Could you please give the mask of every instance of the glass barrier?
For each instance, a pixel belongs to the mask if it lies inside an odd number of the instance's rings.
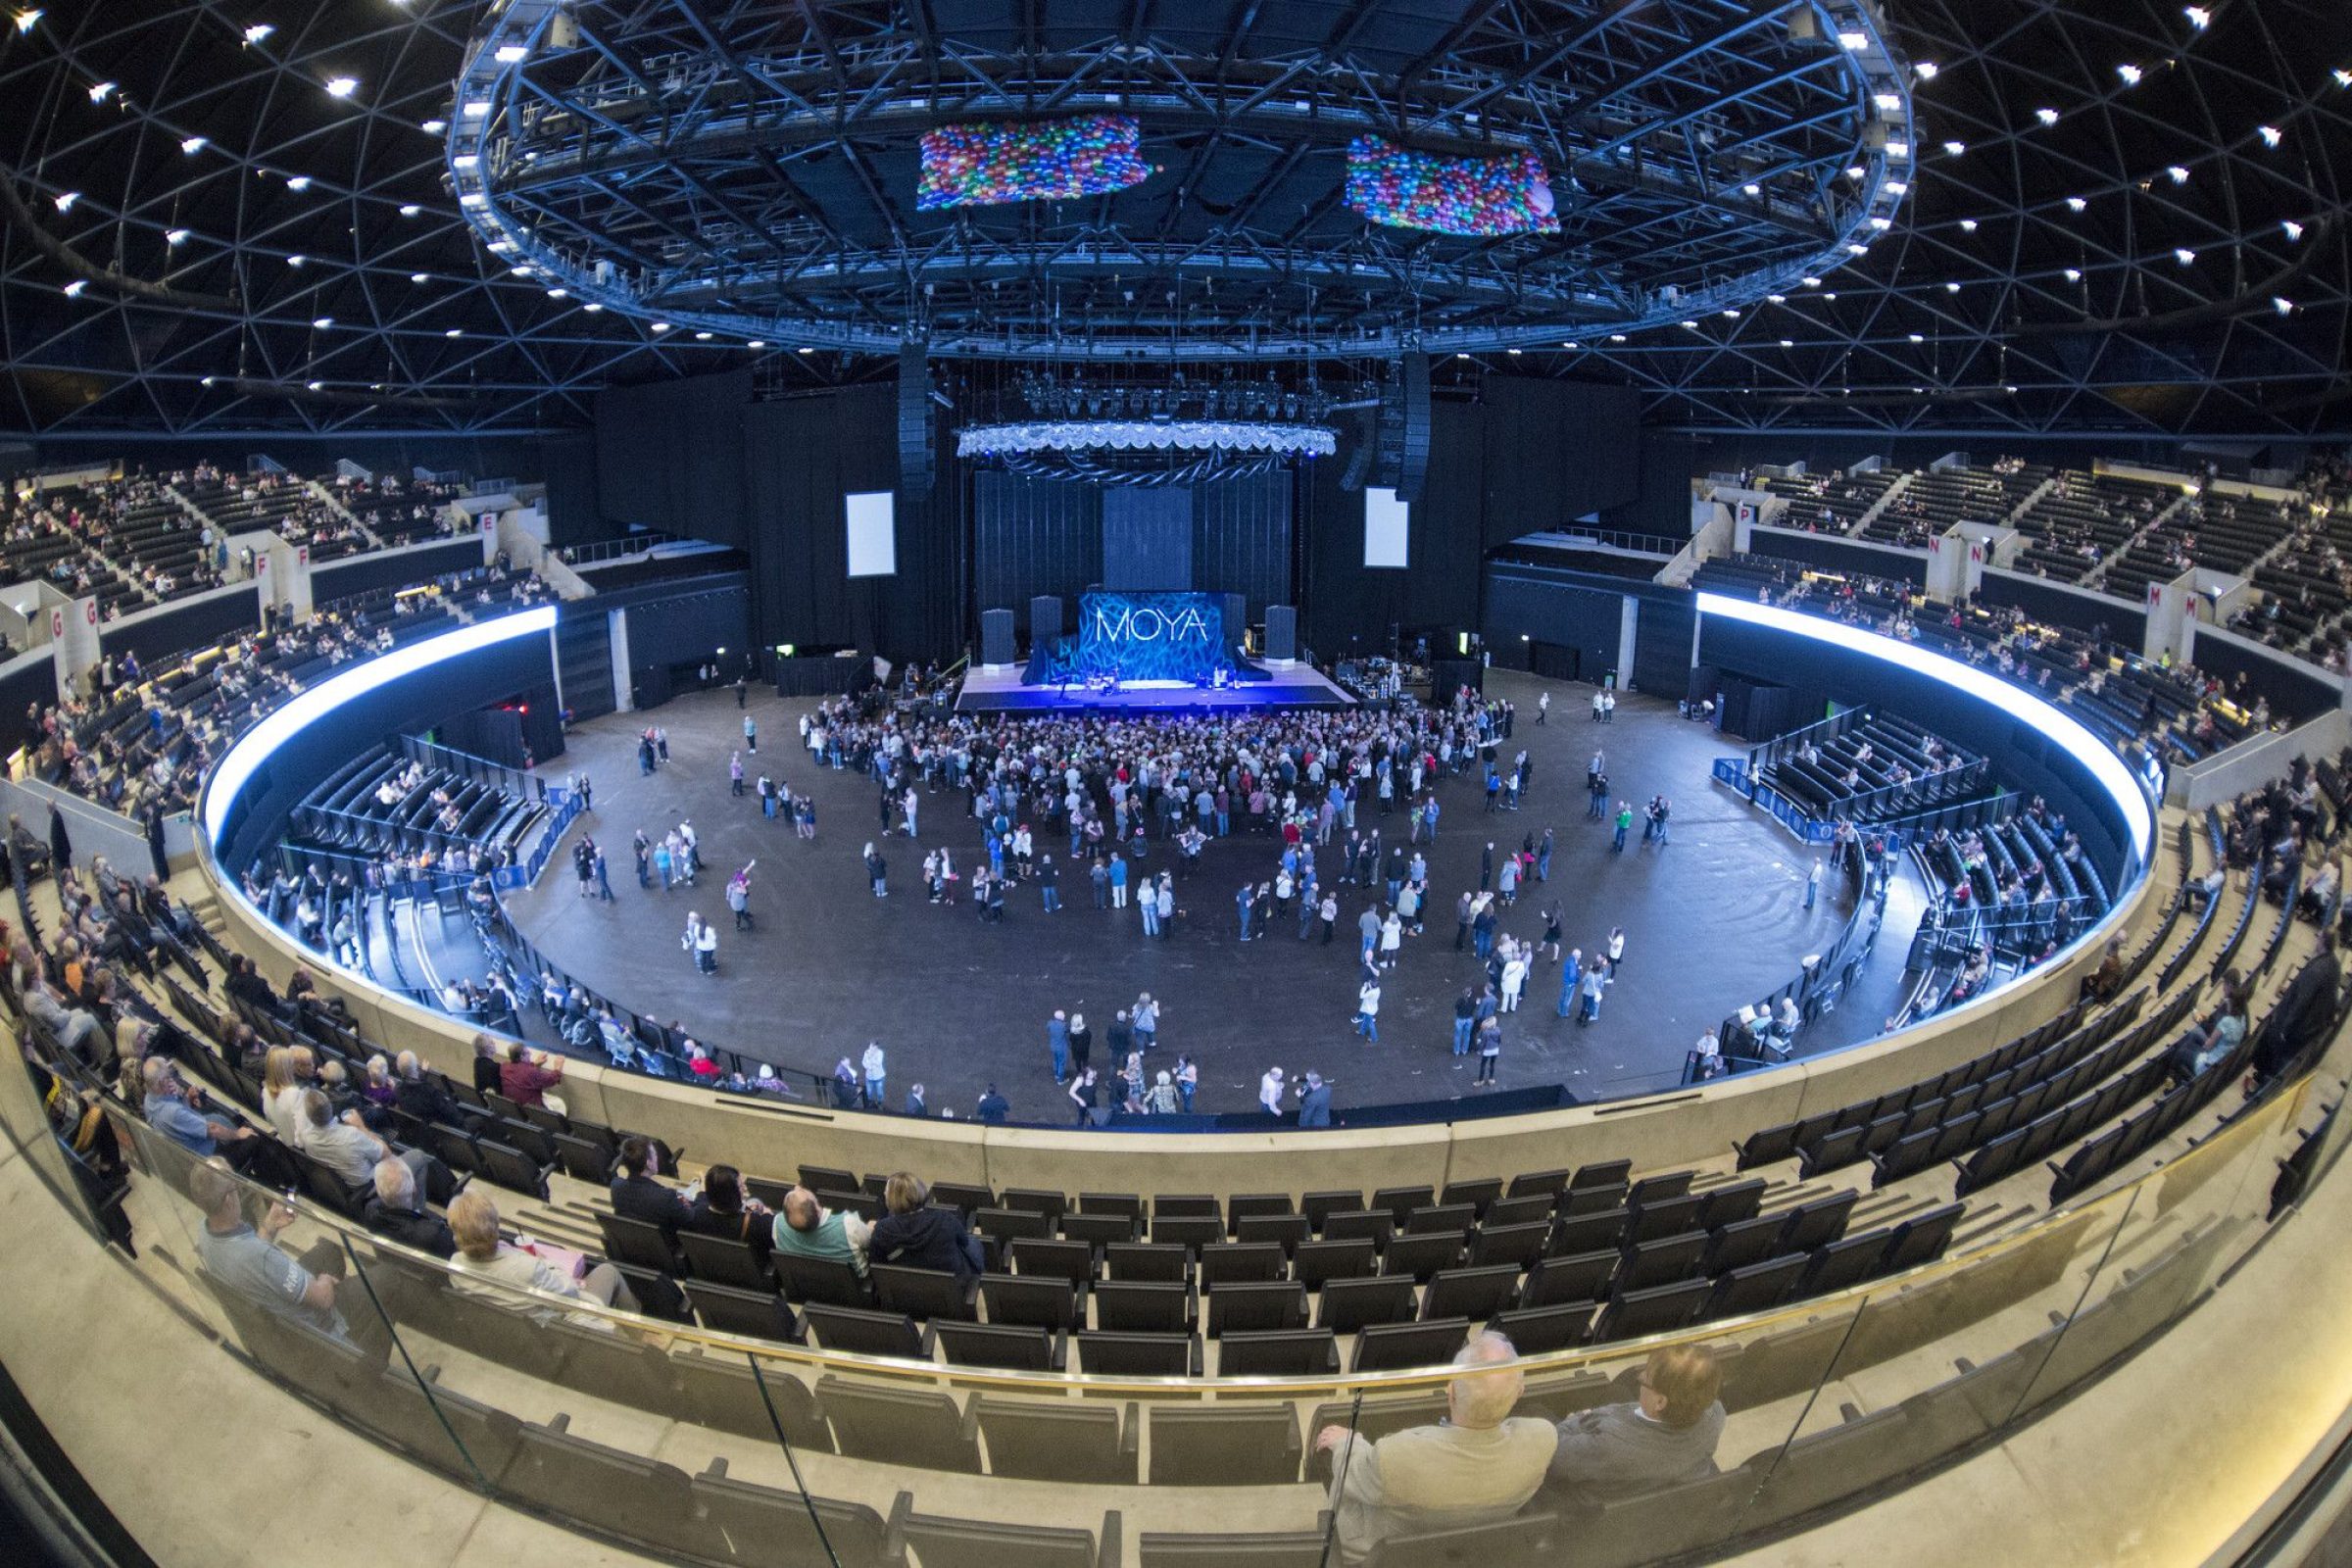
[[[246,1137],[204,1158],[110,1098],[95,1101],[127,1179],[119,1203],[144,1270],[256,1373],[450,1478],[562,1522],[659,1550],[779,1568],[939,1561],[1036,1564],[1544,1562],[1634,1565],[1781,1529],[1947,1462],[2106,1370],[2211,1291],[2262,1233],[2278,1160],[2300,1144],[2313,1108],[2288,1092],[2126,1187],[1894,1275],[1774,1310],[1686,1327],[1693,1312],[1741,1305],[1719,1282],[1673,1277],[1596,1307],[1564,1258],[1553,1280],[1434,1256],[1429,1270],[1314,1278],[1279,1246],[1236,1250],[1221,1283],[1152,1278],[1152,1247],[1118,1258],[1024,1255],[966,1290],[950,1275],[894,1273],[887,1288],[925,1311],[875,1310],[852,1266],[791,1271],[780,1295],[752,1249],[735,1285],[581,1256],[516,1230],[528,1200],[478,1185],[392,1238],[321,1199],[274,1143]],[[0,1121],[61,1193],[74,1191],[33,1070],[0,1075]],[[1818,1271],[1881,1250],[1925,1200],[1867,1197],[1846,1237],[1790,1266]]]

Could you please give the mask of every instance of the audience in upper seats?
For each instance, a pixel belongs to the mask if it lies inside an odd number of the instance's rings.
[[[983,1270],[980,1245],[966,1231],[959,1214],[931,1206],[929,1185],[908,1172],[895,1172],[888,1178],[884,1195],[885,1215],[874,1227],[867,1247],[870,1260],[897,1265],[953,1272],[961,1278],[974,1278]]]
[[[337,1306],[337,1279],[319,1269],[333,1244],[323,1244],[300,1261],[279,1248],[274,1240],[295,1217],[292,1208],[273,1202],[257,1226],[244,1218],[242,1189],[226,1167],[208,1162],[190,1170],[188,1194],[206,1217],[195,1248],[207,1272],[220,1285],[258,1303],[272,1313],[348,1342],[349,1329]]]
[[[869,1248],[874,1227],[855,1212],[844,1213],[827,1210],[806,1187],[796,1186],[786,1194],[782,1208],[771,1228],[771,1245],[775,1254],[804,1256],[846,1262],[861,1277],[866,1273]]]
[[[1471,1370],[1447,1383],[1447,1421],[1438,1425],[1412,1428],[1368,1442],[1342,1425],[1325,1426],[1312,1439],[1315,1451],[1329,1453],[1333,1479],[1329,1495],[1343,1563],[1361,1564],[1378,1543],[1391,1537],[1495,1522],[1515,1514],[1541,1488],[1560,1438],[1550,1423],[1540,1418],[1511,1416],[1524,1383],[1508,1339],[1489,1331],[1474,1336],[1454,1357],[1454,1365]]]
[[[424,1181],[433,1157],[419,1150],[397,1151],[367,1127],[356,1108],[337,1118],[325,1091],[318,1089],[304,1090],[300,1103],[303,1118],[296,1148],[331,1168],[348,1185],[356,1187],[370,1180],[378,1164],[388,1160],[404,1163],[419,1181]]]
[[[701,1204],[681,1224],[682,1229],[746,1244],[757,1253],[764,1257],[771,1247],[772,1216],[765,1205],[744,1194],[740,1174],[732,1165],[711,1165],[703,1177]]]
[[[509,1046],[505,1062],[499,1070],[499,1092],[518,1105],[527,1107],[544,1105],[544,1092],[561,1084],[564,1059],[532,1053],[518,1041]]]
[[[659,1227],[666,1244],[675,1251],[680,1227],[704,1230],[702,1221],[710,1203],[707,1197],[692,1199],[657,1179],[660,1166],[659,1149],[647,1138],[631,1136],[621,1142],[618,1159],[619,1175],[612,1180],[610,1189],[613,1210],[619,1216]]]
[[[465,1126],[459,1104],[442,1085],[437,1075],[428,1075],[415,1053],[403,1051],[395,1061],[397,1108],[422,1120],[457,1127]]]
[[[478,1094],[503,1093],[503,1054],[498,1042],[486,1033],[477,1033],[472,1042],[473,1054],[471,1064],[473,1087]]]
[[[404,1161],[387,1158],[376,1165],[372,1176],[376,1196],[367,1203],[363,1218],[371,1232],[444,1259],[455,1256],[457,1242],[446,1220],[425,1210],[415,1175]]]
[[[1712,1349],[1702,1345],[1672,1346],[1653,1351],[1640,1372],[1638,1399],[1581,1411],[1557,1424],[1557,1445],[1549,1460],[1549,1480],[1573,1491],[1578,1501],[1607,1501],[1716,1474],[1715,1454],[1727,1417],[1719,1398],[1721,1372]]]
[[[2340,1003],[2341,977],[2334,931],[2323,932],[2317,953],[2299,969],[2273,1005],[2258,1039],[2253,1061],[2253,1082],[2256,1088],[2282,1074],[2308,1052],[2324,1042],[2332,1028]]]
[[[104,1032],[96,1016],[81,1007],[68,1007],[46,981],[34,979],[21,991],[23,1011],[40,1022],[64,1050],[90,1066],[105,1070]]]
[[[498,1210],[487,1195],[468,1189],[448,1205],[448,1222],[457,1246],[451,1285],[462,1293],[515,1304],[506,1291],[474,1283],[487,1280],[506,1287],[526,1287],[568,1298],[590,1300],[626,1311],[639,1311],[639,1303],[617,1269],[608,1261],[589,1266],[583,1257],[578,1277],[500,1239]],[[531,1316],[542,1323],[554,1322],[558,1314],[544,1305],[531,1307]],[[576,1314],[572,1322],[609,1328],[609,1321],[590,1314]]]

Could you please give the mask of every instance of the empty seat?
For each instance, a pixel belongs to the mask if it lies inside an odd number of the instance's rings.
[[[687,1281],[681,1287],[689,1304],[705,1328],[714,1332],[794,1341],[800,1336],[793,1311],[773,1290],[762,1292],[742,1290],[702,1281]]]
[[[877,1308],[885,1312],[903,1312],[919,1319],[970,1319],[976,1317],[975,1285],[948,1271],[876,1263],[869,1268],[869,1278],[874,1288]]]
[[[1149,1483],[1154,1486],[1213,1486],[1293,1484],[1299,1479],[1302,1448],[1297,1412],[1288,1402],[1255,1403],[1238,1402],[1201,1406],[1156,1406],[1150,1409]]]
[[[1082,1370],[1090,1374],[1173,1377],[1201,1376],[1202,1360],[1199,1340],[1190,1334],[1082,1331],[1076,1335]]]
[[[1082,1325],[1083,1315],[1080,1294],[1065,1280],[1053,1277],[1025,1277],[992,1274],[982,1276],[980,1291],[990,1323],[1027,1325],[1065,1331]]]
[[[951,1395],[935,1390],[858,1382],[828,1374],[818,1379],[816,1400],[843,1454],[894,1464],[978,1474],[981,1468],[976,1416],[959,1410]]]
[[[1219,1244],[1201,1248],[1198,1260],[1196,1278],[1203,1290],[1232,1283],[1280,1281],[1284,1273],[1285,1255],[1280,1246],[1269,1244]]]
[[[1193,1293],[1189,1286],[1174,1283],[1104,1281],[1091,1292],[1096,1325],[1105,1331],[1189,1334],[1193,1326]]]
[[[1611,1250],[1564,1257],[1547,1258],[1539,1263],[1522,1288],[1519,1306],[1536,1307],[1572,1301],[1596,1299],[1608,1293],[1610,1283],[1621,1264],[1621,1254]]]
[[[938,1343],[950,1362],[957,1365],[1042,1371],[1061,1370],[1064,1364],[1065,1337],[1051,1329],[1027,1325],[943,1321],[935,1325]]]
[[[1405,1235],[1392,1238],[1381,1253],[1383,1273],[1407,1274],[1425,1282],[1441,1270],[1455,1267],[1464,1251],[1464,1237],[1455,1233],[1428,1235]]]
[[[875,1563],[885,1562],[885,1520],[867,1505],[811,1497],[802,1493],[730,1479],[725,1459],[717,1459],[691,1480],[691,1501],[709,1537],[730,1543],[733,1562],[751,1568],[801,1568],[813,1562]]]
[[[1355,1372],[1445,1366],[1463,1346],[1470,1330],[1468,1317],[1448,1317],[1404,1324],[1378,1325],[1366,1328],[1357,1338],[1351,1368]]]
[[[1633,1338],[1679,1329],[1690,1321],[1712,1290],[1706,1280],[1694,1280],[1644,1291],[1624,1293],[1612,1298],[1594,1322],[1592,1336],[1595,1342]]]
[[[1302,1377],[1336,1373],[1339,1369],[1336,1338],[1329,1330],[1257,1331],[1230,1334],[1219,1341],[1219,1377],[1266,1376],[1279,1377]]]
[[[823,1349],[929,1361],[932,1342],[928,1331],[918,1332],[912,1318],[905,1314],[812,1303],[806,1303],[803,1315],[807,1328]]]
[[[1332,1280],[1323,1287],[1317,1306],[1316,1326],[1343,1334],[1355,1333],[1369,1325],[1409,1321],[1414,1315],[1416,1282],[1408,1275],[1384,1275],[1365,1278]]]
[[[1189,1280],[1190,1254],[1186,1247],[1131,1243],[1110,1245],[1102,1250],[1106,1277],[1111,1281],[1183,1283]]]
[[[1292,1277],[1311,1289],[1320,1289],[1328,1280],[1364,1276],[1375,1272],[1376,1247],[1370,1239],[1353,1240],[1306,1242],[1297,1249],[1292,1259]]]
[[[1206,1291],[1206,1329],[1210,1338],[1220,1338],[1230,1332],[1272,1331],[1301,1327],[1305,1322],[1305,1290],[1295,1282],[1227,1283]]]
[[[1094,1531],[1080,1527],[1028,1524],[925,1515],[902,1506],[891,1522],[885,1561],[902,1561],[909,1545],[924,1568],[1116,1568],[1120,1560],[1120,1516],[1115,1510],[1104,1515],[1100,1541]]]
[[[1432,1278],[1423,1303],[1422,1318],[1431,1320],[1449,1317],[1485,1319],[1509,1304],[1519,1289],[1519,1269],[1509,1264],[1490,1266],[1442,1270]]]
[[[1506,1337],[1520,1354],[1534,1354],[1569,1348],[1586,1342],[1596,1305],[1592,1299],[1534,1307],[1521,1307],[1497,1313],[1489,1320],[1488,1328]]]

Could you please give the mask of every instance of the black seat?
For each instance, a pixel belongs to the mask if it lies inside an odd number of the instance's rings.
[[[1224,1241],[1226,1225],[1222,1216],[1154,1213],[1150,1233],[1152,1244],[1190,1247],[1203,1247]]]
[[[1298,1329],[1283,1331],[1255,1331],[1231,1334],[1220,1340],[1218,1377],[1258,1376],[1302,1377],[1336,1373],[1339,1368],[1336,1338],[1330,1331]]]
[[[1096,1326],[1105,1331],[1187,1334],[1193,1331],[1193,1293],[1189,1286],[1177,1283],[1106,1281],[1092,1288]]]
[[[1219,1244],[1201,1248],[1198,1260],[1196,1278],[1204,1291],[1228,1284],[1277,1281],[1283,1279],[1285,1258],[1282,1247],[1272,1244]]]
[[[1189,1280],[1190,1252],[1185,1247],[1131,1243],[1110,1245],[1102,1250],[1107,1278],[1111,1281],[1183,1283]]]
[[[1592,1339],[1597,1342],[1640,1337],[1681,1328],[1690,1321],[1712,1290],[1708,1281],[1694,1280],[1639,1292],[1628,1292],[1613,1297],[1593,1324]]]
[[[851,1263],[837,1259],[813,1257],[779,1251],[770,1260],[787,1297],[802,1305],[822,1304],[840,1307],[863,1307],[871,1302],[871,1292]]]
[[[1064,1331],[1083,1326],[1084,1316],[1080,1293],[1065,1280],[1054,1277],[1026,1277],[993,1273],[982,1276],[980,1290],[990,1323],[1026,1325]]]
[[[1229,1332],[1258,1332],[1301,1328],[1306,1322],[1304,1288],[1293,1281],[1230,1283],[1206,1291],[1206,1331],[1211,1338],[1221,1338]]]
[[[1690,1233],[1643,1243],[1632,1248],[1625,1255],[1625,1266],[1617,1278],[1617,1290],[1638,1291],[1686,1279],[1697,1270],[1708,1238],[1703,1233]]]
[[[607,1255],[613,1260],[666,1273],[676,1271],[677,1261],[659,1226],[600,1211],[596,1216],[604,1239]]]
[[[1015,1523],[926,1515],[902,1506],[893,1516],[886,1550],[893,1553],[887,1560],[901,1560],[909,1545],[924,1568],[1115,1568],[1120,1560],[1121,1515],[1114,1510],[1104,1514],[1100,1537],[1088,1528]]]
[[[1073,1285],[1084,1285],[1094,1278],[1094,1248],[1085,1242],[1023,1238],[1011,1242],[1008,1249],[1010,1261],[1016,1273],[1026,1277],[1046,1277],[1059,1279]]]
[[[975,1285],[948,1271],[876,1263],[869,1267],[869,1278],[875,1290],[875,1304],[881,1311],[903,1313],[926,1320],[949,1319],[970,1320],[976,1317]]]
[[[689,1268],[696,1278],[748,1291],[774,1291],[774,1279],[764,1257],[744,1242],[681,1231],[680,1241]]]
[[[1727,1271],[1714,1280],[1713,1290],[1698,1314],[1702,1320],[1765,1310],[1784,1301],[1796,1287],[1810,1262],[1807,1254],[1792,1254]]]
[[[1596,1306],[1592,1300],[1585,1300],[1535,1307],[1523,1307],[1497,1313],[1488,1322],[1488,1329],[1505,1336],[1520,1354],[1534,1354],[1573,1348],[1586,1342]]]
[[[1058,1371],[1065,1365],[1066,1336],[1054,1330],[1028,1325],[941,1321],[933,1325],[941,1348],[952,1364],[1020,1370]]]
[[[1523,1285],[1518,1305],[1524,1309],[1597,1298],[1607,1294],[1612,1279],[1621,1265],[1621,1254],[1611,1250],[1564,1257],[1550,1257],[1539,1263]]]
[[[1445,1366],[1466,1342],[1470,1319],[1458,1317],[1429,1318],[1416,1323],[1368,1326],[1357,1338],[1351,1368],[1357,1372]]]
[[[1383,1273],[1407,1274],[1425,1282],[1440,1271],[1457,1265],[1464,1250],[1464,1237],[1457,1233],[1394,1236],[1382,1251]]]
[[[764,1293],[699,1281],[685,1281],[681,1286],[686,1298],[705,1328],[713,1331],[795,1342],[801,1338],[793,1311],[772,1289]]]
[[[916,1360],[931,1360],[932,1334],[928,1329],[918,1332],[912,1318],[906,1314],[812,1303],[804,1304],[804,1323],[821,1348]]]
[[[1442,1270],[1431,1279],[1420,1315],[1426,1320],[1455,1317],[1486,1319],[1509,1304],[1519,1289],[1519,1270],[1512,1264]]]
[[[1768,1258],[1778,1253],[1780,1239],[1788,1223],[1785,1214],[1774,1214],[1736,1221],[1712,1232],[1702,1259],[1703,1272],[1719,1275]]]
[[[1373,1277],[1331,1280],[1323,1287],[1317,1306],[1316,1326],[1343,1334],[1355,1333],[1369,1325],[1411,1321],[1414,1314],[1415,1282],[1409,1275],[1382,1275]]]
[[[1330,1280],[1365,1276],[1373,1273],[1376,1265],[1376,1246],[1370,1239],[1319,1241],[1303,1243],[1295,1251],[1292,1262],[1292,1277],[1311,1289],[1320,1289]]]

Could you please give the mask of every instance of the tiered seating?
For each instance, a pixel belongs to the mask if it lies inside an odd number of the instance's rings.
[[[158,485],[129,486],[118,499],[114,516],[104,532],[108,554],[137,575],[143,595],[159,603],[216,586],[220,580],[204,545],[201,524]]]
[[[448,531],[442,518],[444,507],[460,493],[460,487],[420,481],[404,482],[392,475],[381,475],[368,480],[340,477],[325,482],[343,504],[374,535],[388,545],[408,543]]]
[[[493,784],[462,778],[442,768],[412,764],[387,749],[378,749],[356,759],[308,794],[292,813],[293,847],[376,856],[432,854],[438,858],[460,849],[482,848],[504,860],[514,858],[546,808]]]
[[[1824,738],[1812,739],[1757,767],[1757,778],[1816,818],[1869,822],[1889,821],[1936,807],[1971,800],[1985,790],[1987,769],[1980,760],[1897,716],[1875,711]]]
[[[1962,522],[2001,523],[2031,484],[2013,492],[2014,477],[1973,470],[1918,472],[1882,514],[1865,529],[1861,538],[1911,548],[1924,548],[1928,540]]]
[[[314,561],[331,560],[366,548],[366,539],[308,489],[306,482],[292,475],[276,472],[249,476],[240,482],[202,467],[178,487],[219,530],[233,533],[265,530],[312,547]]]
[[[72,596],[95,595],[102,615],[110,619],[151,602],[136,584],[126,582],[101,555],[114,503],[111,486],[82,485],[47,490],[33,503],[21,504],[6,560],[9,580],[42,579]]]
[[[1763,489],[1789,502],[1785,525],[1794,528],[1842,533],[1848,531],[1878,501],[1898,475],[1894,469],[1843,475],[1765,476],[1760,482]]]
[[[2118,551],[2179,495],[2179,490],[2135,480],[2067,469],[2056,476],[2056,485],[2016,519],[2015,525],[2032,540],[2018,561],[2021,569],[2070,582],[2079,582]]]

